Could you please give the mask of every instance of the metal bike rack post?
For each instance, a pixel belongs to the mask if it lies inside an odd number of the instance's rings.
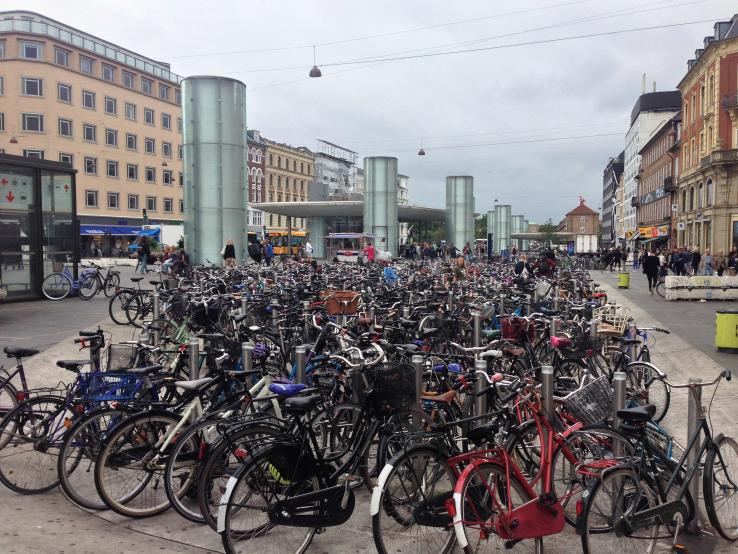
[[[481,343],[481,312],[478,310],[474,310],[471,312],[473,323],[473,347],[479,347]]]
[[[542,391],[543,409],[545,414],[549,421],[553,421],[553,417],[554,413],[553,408],[553,395],[554,371],[552,366],[542,366],[541,369]]]
[[[506,296],[505,294],[501,294],[499,303],[500,309],[500,314],[503,315],[506,313]]]
[[[486,394],[481,392],[487,388],[487,382],[485,378],[475,374],[476,379],[475,384],[475,416],[480,416],[487,413],[487,401]],[[474,363],[475,372],[478,371],[484,371],[486,375],[487,367],[487,363],[485,359],[476,359]]]
[[[699,427],[703,416],[701,378],[689,378],[688,383],[693,386],[688,389],[689,393],[688,404],[688,426],[687,433],[688,439],[692,437],[695,431],[699,431]],[[695,501],[699,498],[699,491],[701,479],[701,471],[699,468],[693,476],[689,486],[690,493]],[[688,531],[694,533],[699,532],[700,524],[699,509],[688,527]],[[692,448],[688,454],[687,463],[687,467],[691,467],[696,461],[696,457],[698,452],[698,448]],[[701,438],[699,435],[696,440],[696,445],[700,445]]]
[[[245,295],[242,295],[241,300],[240,315],[245,315],[247,312],[247,299]]]
[[[595,319],[591,321],[589,330],[590,338],[593,339],[597,339],[598,333],[598,328],[599,320]]]
[[[190,380],[195,380],[199,379],[199,368],[200,356],[199,339],[195,338],[190,339],[188,346],[189,348],[189,360]]]
[[[557,334],[558,330],[559,322],[559,318],[557,317],[553,317],[551,318],[550,329],[550,334],[551,336],[555,336]]]
[[[530,316],[532,312],[532,304],[531,295],[529,294],[524,298],[526,298],[525,303],[525,312],[526,316]]]
[[[417,402],[420,403],[421,401],[423,390],[424,359],[423,355],[416,355],[411,356],[411,361],[414,366],[416,371],[415,378],[415,390]]]
[[[253,371],[253,353],[254,347],[252,343],[248,342],[243,342],[241,350],[242,352],[242,358],[241,363],[243,371]]]
[[[410,317],[410,307],[406,306],[404,306],[403,309],[403,318],[405,319],[409,319]]]
[[[631,321],[628,325],[628,338],[633,339],[637,339],[637,327],[635,322]],[[636,361],[638,354],[638,345],[636,344],[629,345],[629,351],[630,361]]]
[[[370,307],[369,311],[368,312],[368,316],[371,321],[370,324],[370,332],[374,332],[375,330],[376,315],[374,307]]]
[[[155,289],[152,294],[153,314],[153,319],[157,321],[160,317],[160,302],[159,291]],[[159,331],[155,328],[153,332],[153,336],[151,338],[153,346],[157,346],[159,342]]]
[[[305,372],[306,360],[306,345],[300,345],[295,347],[295,366],[296,364],[295,382],[298,383],[306,384],[306,376]]]
[[[311,315],[309,311],[310,305],[310,301],[303,301],[304,321],[304,330],[305,340],[309,340],[311,333]]]
[[[554,292],[553,307],[554,311],[559,311],[559,305],[560,301],[559,288],[557,285],[555,288],[554,286]]]
[[[451,311],[454,309],[454,291],[450,290],[448,294],[448,303],[447,301],[448,310]]]
[[[618,371],[613,374],[613,387],[614,389],[612,413],[613,422],[612,424],[614,429],[617,430],[620,428],[621,422],[617,415],[618,410],[622,410],[625,406],[626,388],[626,372]],[[622,445],[620,442],[615,442],[613,454],[617,457],[623,456]]]
[[[279,316],[277,308],[279,304],[278,303],[277,299],[273,299],[270,303],[271,311],[271,318],[272,320],[276,320]]]

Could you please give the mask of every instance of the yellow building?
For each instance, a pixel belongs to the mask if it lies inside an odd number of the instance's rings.
[[[182,135],[180,77],[171,72],[168,64],[158,62],[34,12],[0,11],[0,152],[71,163],[77,171],[77,207],[83,235],[91,234],[92,228],[102,229],[105,235],[93,238],[106,253],[116,247],[125,247],[132,236],[132,227],[142,225],[144,208],[150,222],[180,223],[182,218]]]
[[[304,147],[294,147],[267,139],[262,136],[262,140],[266,143],[266,202],[287,202],[308,201],[309,184],[313,181],[314,169],[314,157],[312,152]],[[264,213],[264,224],[268,233],[286,230],[288,226],[287,217],[274,214]],[[293,218],[292,225],[293,230],[306,231],[306,218]]]

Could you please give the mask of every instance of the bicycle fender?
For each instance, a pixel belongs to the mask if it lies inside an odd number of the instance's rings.
[[[661,370],[653,364],[649,362],[639,361],[631,361],[626,367],[626,369],[634,364],[648,366],[652,370],[660,377],[664,378],[668,376]]]
[[[227,506],[230,500],[231,495],[238,479],[240,472],[236,472],[233,476],[230,477],[226,487],[226,489],[220,500],[220,506],[218,510],[217,527],[217,533],[222,534],[225,530],[225,521]]]
[[[393,465],[387,462],[381,471],[374,487],[370,503],[370,515],[373,517],[379,513],[381,495],[389,475],[393,469]]]

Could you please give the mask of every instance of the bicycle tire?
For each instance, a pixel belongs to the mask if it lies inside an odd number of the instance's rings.
[[[732,437],[720,437],[708,451],[705,461],[703,480],[704,502],[709,521],[722,537],[730,541],[738,540],[738,524],[736,518],[738,503],[738,497],[736,493],[738,482],[738,444]],[[732,504],[733,521],[722,521],[716,507],[721,500],[721,508],[728,502]],[[722,492],[722,500],[716,492],[716,484],[719,492]],[[727,462],[733,467],[726,472]],[[732,489],[732,494],[727,493]],[[716,479],[717,474],[720,478]]]
[[[14,385],[8,380],[0,389],[0,420],[19,405],[18,392]],[[0,449],[4,448],[5,442],[4,437],[0,435]],[[4,379],[8,376],[3,374],[2,378]],[[1,373],[5,373],[3,369]]]
[[[46,276],[42,282],[42,292],[47,299],[52,300],[60,300],[66,298],[70,293],[72,289],[72,283],[68,276],[67,276],[62,273],[55,272]]]
[[[626,384],[626,404],[634,402],[640,405],[653,404],[656,408],[653,420],[660,423],[667,415],[670,405],[670,388],[663,377],[661,372],[651,364],[644,362],[630,362],[626,368],[627,379]]]
[[[49,395],[35,397],[20,404],[5,416],[0,424],[0,436],[10,436],[0,453],[0,482],[15,492],[28,495],[44,493],[58,486],[58,479],[56,469],[58,452],[61,442],[58,436],[47,437],[48,433],[59,434],[60,418],[64,417],[66,403],[63,397]]]
[[[60,487],[65,497],[73,503],[86,509],[100,511],[107,507],[100,499],[94,484],[94,465],[105,437],[117,424],[135,412],[130,408],[121,407],[119,408],[102,408],[89,413],[78,420],[68,431],[61,446],[57,462],[57,471]]]
[[[134,291],[127,289],[121,289],[111,296],[108,306],[108,312],[112,321],[118,325],[130,325],[125,312],[125,305],[133,294],[135,294]]]
[[[657,282],[656,289],[655,287],[656,292],[661,298],[665,298],[665,281],[661,280],[662,281]]]
[[[90,300],[98,293],[100,286],[99,278],[97,273],[90,273],[81,277],[78,282],[78,293],[81,300]]]
[[[125,307],[126,317],[130,325],[140,329],[146,324],[153,320],[153,315],[152,298],[150,292],[142,291],[134,294],[128,301]]]
[[[106,278],[104,283],[103,292],[106,297],[111,297],[116,291],[120,286],[120,274],[116,272],[110,272]]]

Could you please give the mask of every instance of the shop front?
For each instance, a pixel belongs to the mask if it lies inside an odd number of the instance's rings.
[[[640,226],[638,229],[638,234],[639,244],[643,246],[648,250],[652,251],[668,249],[669,245],[669,236],[670,234],[669,225],[655,225],[653,226]]]
[[[67,271],[76,277],[79,252],[78,223],[76,213],[75,182],[76,171],[68,164],[8,155],[0,154],[0,285],[7,293],[7,300],[40,298],[42,278],[54,271]]]

